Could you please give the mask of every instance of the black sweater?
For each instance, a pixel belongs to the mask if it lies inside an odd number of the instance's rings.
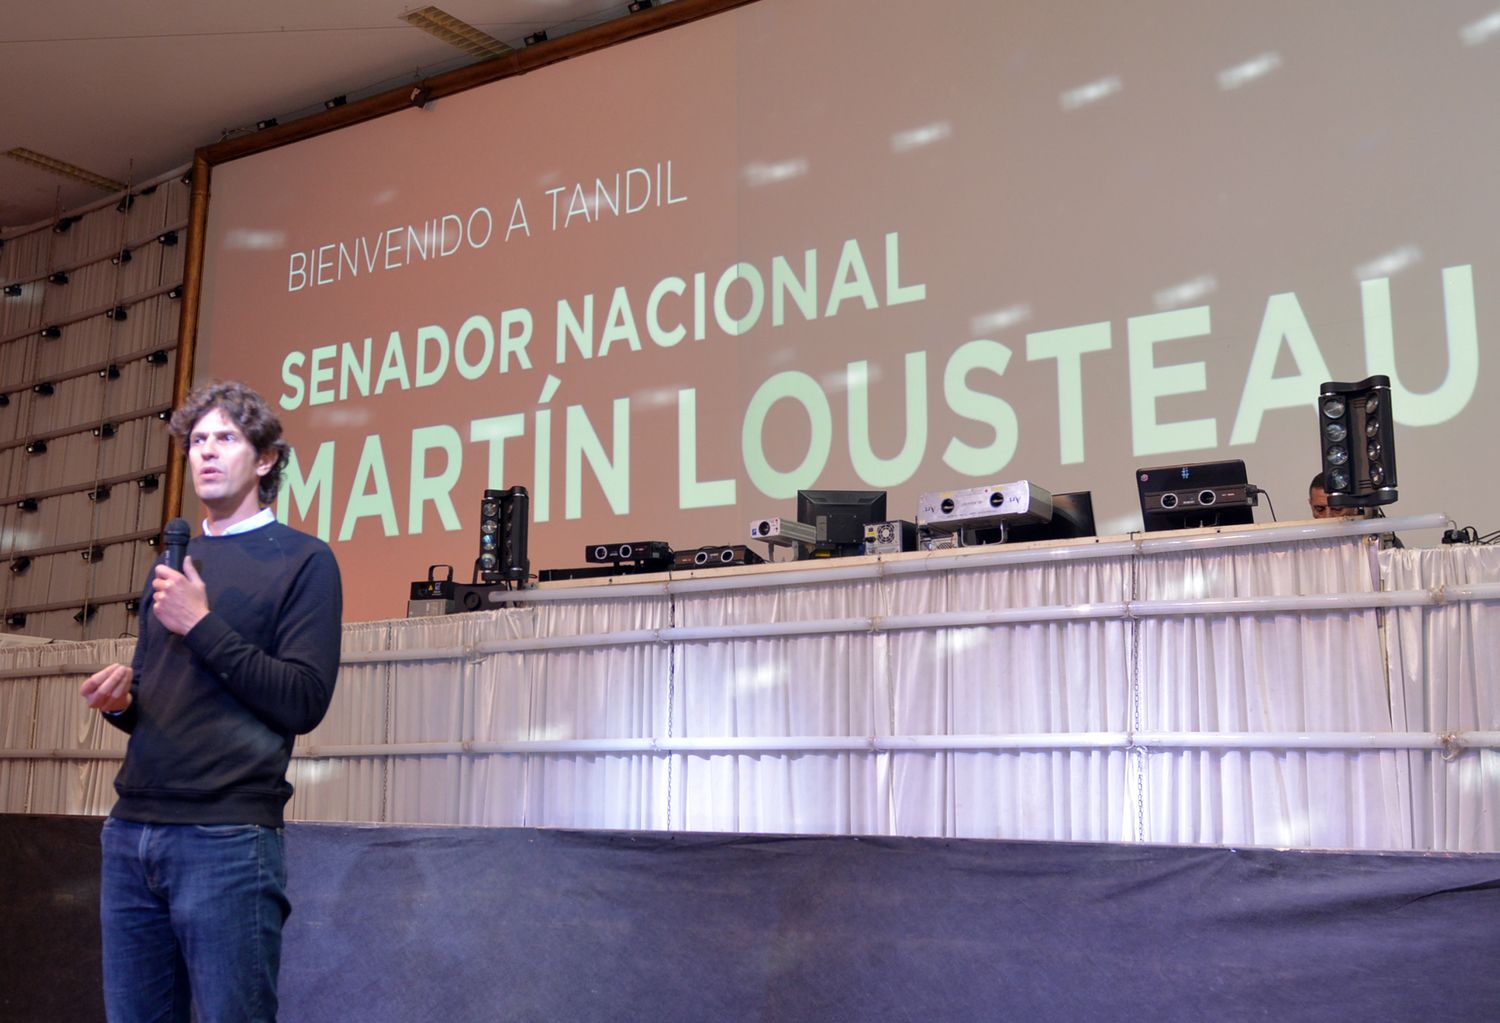
[[[187,551],[206,584],[210,612],[183,637],[170,633],[151,615],[151,586],[148,580],[141,605],[140,633],[133,661],[132,703],[124,713],[107,719],[130,734],[125,761],[115,783],[119,798],[111,815],[142,823],[253,824],[280,827],[292,788],[285,778],[295,735],[310,731],[323,718],[333,695],[340,653],[341,581],[333,554],[324,542],[276,522],[241,534],[193,537]]]

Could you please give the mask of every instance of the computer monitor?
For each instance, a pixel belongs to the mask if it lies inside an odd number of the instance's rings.
[[[1093,537],[1097,535],[1090,491],[1052,495],[1052,518],[1048,523],[1017,525],[1006,530],[1006,542],[1013,543]]]
[[[839,557],[862,554],[866,524],[887,521],[885,491],[801,490],[798,494],[797,518],[799,522],[812,527],[818,532],[813,549],[800,553],[802,557]]]

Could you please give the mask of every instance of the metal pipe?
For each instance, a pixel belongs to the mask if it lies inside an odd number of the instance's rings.
[[[44,677],[75,676],[89,676],[102,669],[107,665],[100,663],[88,663],[84,664],[48,665],[23,668],[0,669],[0,680],[31,680]],[[78,603],[75,601],[64,606],[73,606]]]
[[[1161,601],[1139,601],[1128,604],[1129,612],[1134,617],[1211,616],[1285,612],[1334,612],[1384,608],[1430,606],[1438,602],[1432,591],[1413,590],[1357,593],[1219,598]]]
[[[1482,601],[1500,599],[1500,582],[1493,582],[1463,585],[1445,585],[1439,588],[1434,595],[1437,603],[1448,603],[1472,601]]]
[[[340,658],[340,666],[353,666],[357,665],[435,661],[464,660],[471,654],[467,648],[447,647],[392,651],[366,651],[342,652]]]
[[[1443,750],[1452,738],[1436,733],[1402,732],[1187,732],[1143,731],[1135,733],[1135,744],[1151,751],[1215,750],[1220,751],[1298,751],[1339,750],[1359,751],[1382,750]]]
[[[647,629],[489,641],[466,648],[453,647],[392,651],[354,651],[341,654],[340,666],[469,660],[477,656],[662,643],[715,641],[849,633],[905,631],[928,628],[962,628],[1050,622],[1088,621],[1179,616],[1228,616],[1275,613],[1347,613],[1379,608],[1425,607],[1466,602],[1500,600],[1500,584],[1479,584],[1444,588],[1439,592],[1420,590],[1338,594],[1275,596],[1064,605],[765,623]],[[42,674],[89,674],[96,666],[59,666],[44,672],[31,669],[0,670],[0,679],[35,677]]]
[[[1079,621],[1126,618],[1129,604],[1116,602],[1067,606],[1043,606],[989,610],[938,612],[885,616],[875,619],[877,629],[892,631],[942,627],[974,627],[1011,624],[1028,624],[1051,621]]]
[[[1039,733],[875,736],[729,736],[656,738],[652,737],[442,742],[297,746],[292,755],[298,759],[479,755],[672,754],[713,753],[846,753],[1036,751],[1103,751],[1141,748],[1148,752],[1213,751],[1222,752],[1377,751],[1426,751],[1450,754],[1468,750],[1500,750],[1500,730],[1441,732],[1174,732],[1160,731]],[[123,750],[53,749],[0,749],[0,760],[123,760]]]
[[[1132,534],[1143,537],[1139,542],[1142,555],[1240,547],[1266,542],[1282,543],[1427,529],[1442,529],[1449,521],[1444,514],[1427,514],[1393,518],[1309,521],[1284,525],[1233,527],[1218,533],[1179,535]]]
[[[628,630],[612,633],[598,633],[528,638],[480,643],[473,648],[475,654],[519,653],[563,649],[582,649],[594,647],[648,644],[660,641],[660,630],[646,629],[642,630]]]
[[[471,650],[373,652],[350,655],[342,663],[379,663],[383,660],[459,660],[470,656],[680,642],[698,642],[909,630],[1181,616],[1231,616],[1290,612],[1309,613],[1353,613],[1378,608],[1433,606],[1439,600],[1430,590],[1202,599],[1183,601],[1144,601],[943,612],[717,626],[695,626],[489,641],[475,645]],[[1500,586],[1471,594],[1450,593],[1450,600],[1500,600]]]

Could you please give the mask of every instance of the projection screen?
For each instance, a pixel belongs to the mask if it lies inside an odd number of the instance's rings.
[[[1500,12],[1484,2],[1323,4],[1154,1],[1137,5],[763,1],[294,145],[214,167],[197,358],[198,378],[243,378],[276,403],[296,452],[278,514],[333,543],[344,571],[348,618],[402,615],[408,582],[446,561],[466,580],[476,554],[480,491],[522,485],[530,491],[532,570],[580,565],[587,543],[664,539],[678,549],[743,542],[751,516],[794,516],[798,488],[887,489],[890,517],[912,518],[920,492],[1026,479],[1054,492],[1092,490],[1101,534],[1139,529],[1136,468],[1241,457],[1283,520],[1307,518],[1306,485],[1320,465],[1314,398],[1322,381],[1392,377],[1403,513],[1443,512],[1485,531],[1500,490],[1483,452],[1500,416],[1483,395],[1495,381],[1480,314],[1497,255],[1494,190],[1500,164],[1492,101],[1500,92]]]

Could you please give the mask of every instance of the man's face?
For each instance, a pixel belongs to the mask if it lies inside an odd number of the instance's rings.
[[[1324,488],[1312,487],[1309,492],[1309,502],[1314,519],[1337,518],[1358,518],[1362,512],[1359,508],[1345,507],[1331,507],[1328,502],[1328,497]]]
[[[238,426],[220,408],[212,408],[194,424],[188,438],[188,453],[194,488],[200,500],[220,519],[241,511],[252,513],[259,509],[258,488],[260,477],[269,471],[274,460],[273,451],[260,457]]]

